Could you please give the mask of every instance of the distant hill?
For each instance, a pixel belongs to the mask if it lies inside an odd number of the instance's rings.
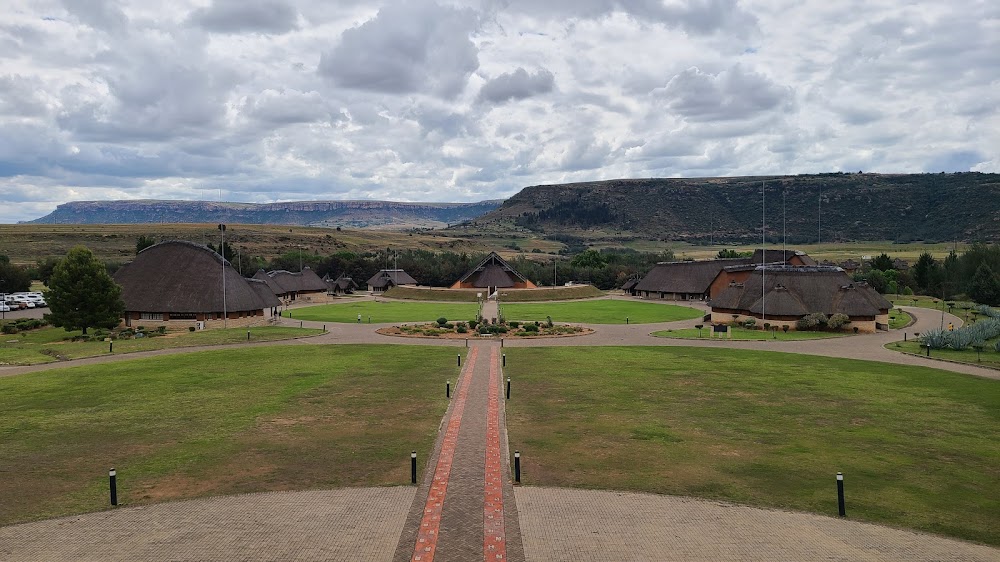
[[[308,226],[341,226],[359,228],[437,228],[472,219],[495,209],[501,204],[500,200],[485,201],[474,203],[411,203],[380,201],[313,201],[260,204],[195,201],[137,200],[133,201],[88,201],[72,202],[60,205],[50,214],[29,222],[41,224],[124,224],[147,223],[207,223],[274,224]]]
[[[639,238],[688,241],[695,243],[760,241],[762,219],[762,183],[766,189],[766,229],[768,240],[780,241],[785,230],[789,244],[858,240],[929,241],[1000,241],[1000,174],[968,173],[940,174],[891,174],[835,173],[814,175],[680,179],[629,179],[528,187],[504,202],[499,208],[468,223],[469,228],[505,231],[530,230],[549,238],[575,237],[613,239]]]

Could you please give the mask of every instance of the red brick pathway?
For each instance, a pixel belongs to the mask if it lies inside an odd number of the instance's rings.
[[[478,348],[473,348],[467,361],[466,376],[461,377],[461,386],[457,390],[454,407],[444,437],[430,489],[425,504],[423,515],[418,532],[418,536],[411,561],[431,562],[434,558],[438,542],[442,511],[447,489],[465,406],[471,381],[468,375],[474,369],[478,355]]]
[[[506,550],[503,505],[503,485],[504,472],[502,466],[501,446],[499,424],[499,350],[493,347],[490,354],[485,467],[484,528],[484,561],[497,561],[506,560]]]
[[[471,350],[429,465],[433,467],[433,478],[426,476],[417,494],[398,543],[394,560],[398,562],[467,562],[475,560],[502,561],[523,561],[524,557],[509,468],[500,381],[499,349],[495,342],[477,342]],[[489,353],[489,358],[480,357],[480,352]]]

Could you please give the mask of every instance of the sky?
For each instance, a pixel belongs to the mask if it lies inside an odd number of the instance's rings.
[[[1000,171],[1000,2],[993,0],[906,1],[866,0],[181,0],[4,0],[0,29],[0,223],[35,219],[72,200],[156,199],[255,202],[358,199],[459,202],[506,198],[528,185],[634,177],[693,177],[857,171],[895,173]]]

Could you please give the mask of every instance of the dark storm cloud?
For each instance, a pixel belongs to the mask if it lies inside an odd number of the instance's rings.
[[[322,54],[318,72],[340,87],[393,94],[426,93],[451,99],[464,89],[468,78],[479,67],[478,50],[469,35],[478,28],[478,18],[473,11],[413,0],[391,3],[380,9],[376,17],[343,33],[339,44]]]
[[[554,75],[544,68],[531,75],[523,68],[519,67],[512,73],[504,73],[486,82],[480,90],[479,95],[479,100],[495,104],[499,104],[513,100],[519,100],[546,93],[551,92],[554,85]]]
[[[751,118],[760,113],[782,108],[792,102],[791,90],[774,83],[761,74],[745,70],[738,65],[717,74],[708,74],[695,67],[690,68],[673,77],[664,88],[654,92],[667,100],[670,109],[687,119],[694,121],[736,120]]]
[[[284,2],[273,0],[213,0],[209,7],[197,9],[190,16],[190,21],[209,31],[221,33],[241,33],[250,32],[276,34],[283,34],[298,28],[298,14],[295,8]]]

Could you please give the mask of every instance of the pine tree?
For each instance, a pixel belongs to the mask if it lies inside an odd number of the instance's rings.
[[[125,307],[121,296],[122,290],[108,274],[104,265],[85,246],[77,246],[70,250],[64,258],[54,268],[46,297],[51,313],[46,315],[46,320],[56,326],[61,326],[67,331],[79,329],[86,335],[89,327],[113,328],[118,325],[125,312]]]
[[[978,303],[993,306],[1000,304],[1000,280],[987,265],[983,262],[976,271],[970,283],[968,294],[974,300]]]

